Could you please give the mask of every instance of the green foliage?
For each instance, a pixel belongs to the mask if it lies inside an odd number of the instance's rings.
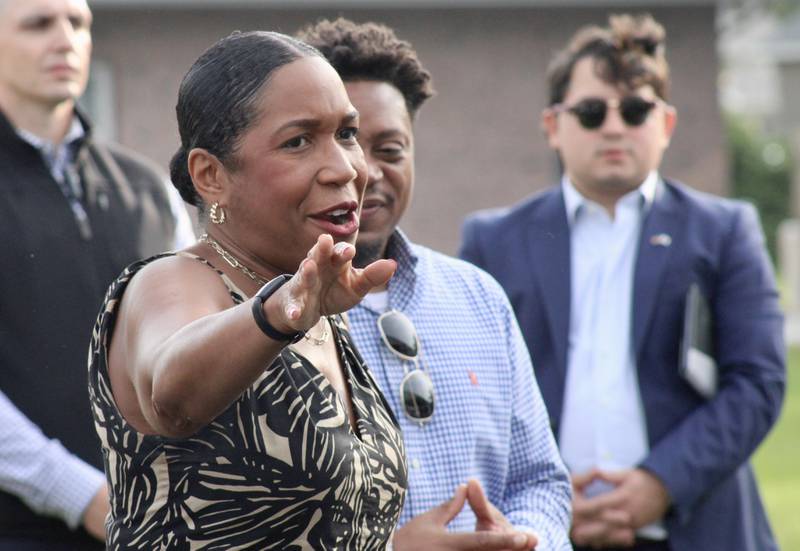
[[[796,0],[772,0],[770,3],[769,8],[780,17],[788,17],[800,9],[800,1]]]
[[[788,382],[784,405],[780,419],[754,457],[754,463],[760,488],[772,526],[781,548],[788,551],[800,549],[800,525],[797,521],[800,504],[800,472],[797,467],[800,463],[800,440],[797,436],[800,429],[800,348],[795,348],[789,351],[787,368]]]
[[[730,159],[730,172],[732,180],[732,195],[750,201],[758,208],[771,256],[775,259],[776,236],[777,228],[781,221],[790,216],[790,200],[792,172],[792,161],[789,147],[785,140],[767,137],[754,125],[735,115],[727,115],[726,120],[726,128]]]

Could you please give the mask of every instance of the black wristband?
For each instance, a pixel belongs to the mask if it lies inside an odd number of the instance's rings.
[[[289,341],[289,343],[297,343],[304,335],[306,331],[299,331],[293,334],[288,334],[277,330],[270,324],[265,315],[263,309],[263,304],[272,294],[293,277],[291,274],[283,274],[271,280],[267,283],[256,293],[252,306],[252,313],[256,323],[262,332],[273,340],[280,341]]]

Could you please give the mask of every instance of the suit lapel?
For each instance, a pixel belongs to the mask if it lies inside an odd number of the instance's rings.
[[[633,334],[636,357],[639,358],[652,318],[658,300],[661,281],[667,269],[674,250],[681,245],[685,228],[685,213],[679,209],[676,200],[663,181],[659,181],[655,198],[645,218],[641,233],[634,275],[633,306]]]
[[[563,375],[566,371],[566,358],[569,330],[571,273],[570,268],[570,236],[562,192],[558,190],[551,193],[541,205],[541,211],[529,231],[531,259],[528,265],[533,267],[534,276],[541,292],[539,298],[544,305],[558,365]]]

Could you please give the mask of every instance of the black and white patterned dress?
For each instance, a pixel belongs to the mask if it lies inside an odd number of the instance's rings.
[[[341,317],[329,318],[351,397],[358,431],[353,431],[342,402],[325,377],[303,357],[288,347],[231,406],[191,438],[175,439],[138,433],[119,413],[112,394],[107,369],[107,343],[114,326],[118,306],[127,285],[137,270],[162,255],[136,263],[125,270],[109,289],[93,333],[89,362],[90,396],[96,427],[102,443],[106,474],[111,490],[111,513],[107,523],[107,543],[110,550],[204,549],[291,550],[343,549],[362,550],[385,549],[403,505],[407,474],[401,435],[394,416],[351,341]],[[235,304],[242,302],[242,295],[220,271]]]

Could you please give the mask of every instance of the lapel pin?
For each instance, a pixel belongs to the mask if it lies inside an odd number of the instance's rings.
[[[656,234],[650,237],[650,245],[657,246],[668,247],[672,244],[672,239],[670,235],[665,233],[659,233],[661,234]]]

